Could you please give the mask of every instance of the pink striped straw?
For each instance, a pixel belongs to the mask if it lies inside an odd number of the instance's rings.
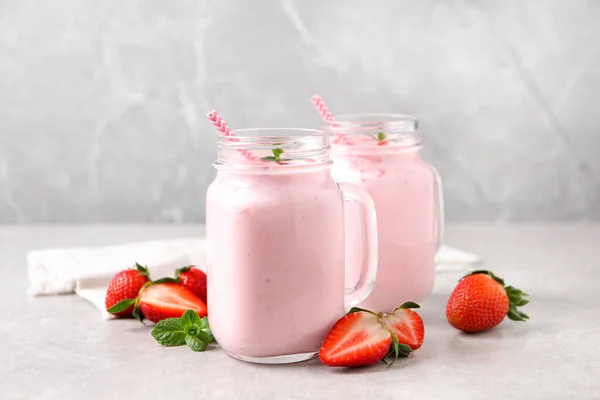
[[[207,114],[208,120],[216,127],[217,131],[228,137],[236,137],[232,130],[225,122],[217,111],[213,110]],[[241,154],[247,159],[251,161],[256,161],[260,159],[247,149],[236,149]]]
[[[331,112],[329,108],[319,94],[315,94],[311,99],[312,103],[319,113],[322,119],[326,122],[329,127],[333,127],[337,126],[335,117]],[[352,144],[352,142],[346,138],[346,135],[342,133],[336,133],[333,142],[336,143]]]

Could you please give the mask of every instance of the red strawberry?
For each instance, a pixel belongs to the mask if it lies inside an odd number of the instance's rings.
[[[506,316],[515,321],[524,321],[530,317],[516,309],[530,302],[524,298],[527,294],[510,286],[505,287],[504,281],[488,271],[474,271],[461,279],[449,298],[446,309],[446,315],[449,323],[455,328],[465,332],[480,332],[493,328],[502,322]]]
[[[141,320],[145,318],[155,323],[168,318],[180,318],[186,310],[191,309],[197,312],[200,317],[207,316],[207,307],[204,302],[184,287],[172,281],[162,282],[158,281],[155,283],[148,284],[141,292],[138,301],[138,306],[134,312],[134,315]]]
[[[134,302],[137,297],[140,290],[149,280],[149,272],[147,268],[136,263],[136,269],[125,270],[118,273],[113,277],[108,287],[105,300],[106,309],[114,315],[122,317],[131,317],[134,309]]]
[[[352,367],[367,366],[381,361],[385,361],[388,356],[393,356],[392,365],[398,356],[407,356],[413,349],[417,349],[421,346],[424,336],[423,323],[419,315],[407,308],[419,308],[416,303],[405,303],[391,313],[376,313],[358,308],[354,308],[334,325],[320,350],[319,356],[322,363],[331,366]]]
[[[180,280],[180,284],[182,285],[198,297],[204,302],[207,303],[207,277],[205,273],[201,270],[193,266],[188,266],[181,268],[176,271],[176,277]]]

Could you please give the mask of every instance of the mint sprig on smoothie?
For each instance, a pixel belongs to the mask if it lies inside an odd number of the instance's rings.
[[[281,156],[284,152],[284,150],[280,148],[273,148],[272,151],[273,155],[271,156],[266,156],[261,158],[261,160],[268,161],[278,162],[283,161],[281,157]]]
[[[383,145],[388,143],[387,139],[386,141],[387,135],[382,131],[381,131],[376,134],[378,135],[368,135],[370,136],[379,143],[376,144],[380,145]]]

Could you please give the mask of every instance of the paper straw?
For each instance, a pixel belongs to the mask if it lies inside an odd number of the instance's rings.
[[[326,122],[329,127],[333,127],[337,126],[335,117],[331,112],[329,108],[319,94],[316,94],[310,98],[314,106],[319,113],[322,119]],[[347,138],[345,134],[337,132],[334,137],[333,143],[337,143],[352,144],[352,142]]]
[[[232,130],[225,122],[217,111],[214,110],[207,114],[208,120],[214,125],[217,131],[228,137],[236,137]],[[247,159],[251,161],[256,161],[260,158],[256,156],[253,153],[246,149],[236,149],[241,154]]]

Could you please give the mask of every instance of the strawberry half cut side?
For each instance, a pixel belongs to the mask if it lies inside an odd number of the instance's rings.
[[[382,361],[391,366],[400,357],[406,357],[413,351],[421,347],[424,339],[424,327],[423,322],[419,315],[409,308],[419,308],[418,304],[411,302],[407,302],[390,313],[376,313],[368,310],[357,308],[352,308],[349,313],[337,322],[332,329],[321,348],[319,356],[322,363],[331,366],[351,367],[366,366]],[[392,361],[388,364],[387,359],[391,357]]]
[[[175,282],[161,282],[157,281],[146,286],[142,290],[138,300],[134,314],[140,321],[145,318],[153,322],[157,322],[167,318],[180,318],[186,310],[190,309],[196,311],[201,318],[207,315],[207,306],[202,300],[185,288]]]
[[[321,348],[319,358],[323,364],[331,366],[355,367],[371,365],[378,362],[384,358],[389,351],[392,340],[391,333],[379,323],[377,315],[365,312],[355,312],[345,316],[335,324]]]
[[[406,303],[399,307],[392,313],[385,315],[382,319],[383,325],[395,333],[398,339],[399,343],[407,345],[414,351],[418,349],[422,346],[424,339],[424,324],[420,316],[415,312],[410,309],[416,303]]]

